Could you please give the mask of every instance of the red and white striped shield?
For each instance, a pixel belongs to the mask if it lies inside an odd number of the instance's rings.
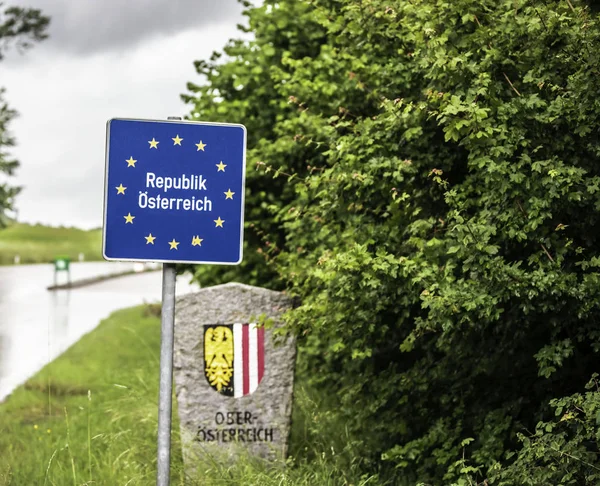
[[[255,323],[237,323],[230,325],[204,325],[204,349],[205,375],[209,385],[219,393],[227,396],[240,397],[254,392],[263,378],[265,369],[264,350],[264,327],[257,327]]]

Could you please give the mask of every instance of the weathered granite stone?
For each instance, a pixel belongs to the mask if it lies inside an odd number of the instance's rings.
[[[291,336],[284,340],[273,332],[281,326],[281,314],[291,307],[291,299],[283,293],[236,283],[231,283],[202,289],[198,292],[178,298],[176,305],[175,330],[174,374],[186,471],[193,471],[199,458],[207,459],[230,460],[242,451],[267,459],[285,458],[290,425],[295,357],[295,341]],[[248,382],[240,378],[242,371],[237,367],[234,374],[228,364],[218,368],[219,363],[233,363],[232,354],[226,349],[232,338],[235,323],[236,336],[241,336],[240,325],[261,322],[268,319],[264,330],[264,374],[255,392],[238,397],[224,395],[224,393],[234,394],[232,383],[236,383],[235,393],[239,395],[240,390],[248,391]],[[238,365],[242,355],[240,338],[236,337],[234,346]],[[218,371],[213,374],[204,371],[212,365],[205,363],[205,345],[209,351],[207,358]],[[208,374],[216,380],[212,387],[207,378]],[[243,346],[247,346],[247,327]],[[208,331],[207,343],[203,339]],[[257,349],[256,343],[250,352]],[[259,343],[258,352],[263,350]]]

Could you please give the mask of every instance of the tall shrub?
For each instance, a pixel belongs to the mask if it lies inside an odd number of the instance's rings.
[[[337,412],[366,468],[388,467],[398,484],[449,484],[462,481],[509,481],[537,466],[528,436],[539,421],[549,424],[558,409],[552,399],[576,401],[597,366],[600,333],[598,329],[600,147],[598,137],[600,106],[596,94],[600,32],[596,15],[579,1],[518,2],[511,0],[363,0],[266,1],[264,6],[247,11],[255,41],[232,43],[225,51],[231,58],[223,63],[198,63],[208,82],[192,89],[193,118],[247,122],[250,136],[247,206],[247,265],[222,273],[199,270],[200,279],[233,278],[286,288],[303,302],[290,316],[290,324],[302,337],[302,361],[315,387],[337,398]],[[585,429],[569,428],[581,454],[558,455],[560,467],[547,456],[546,473],[554,467],[580,482],[563,484],[593,484],[593,470],[599,466],[597,440],[578,440]]]

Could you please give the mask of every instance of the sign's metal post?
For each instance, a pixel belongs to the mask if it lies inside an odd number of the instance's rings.
[[[161,339],[160,358],[159,400],[158,423],[157,472],[157,486],[169,486],[170,482],[171,426],[172,422],[172,388],[173,366],[175,297],[176,289],[176,269],[175,264],[164,262],[162,276]],[[169,120],[181,120],[181,117],[168,117]]]
[[[174,333],[175,294],[176,282],[176,265],[171,263],[163,263],[162,286],[161,337],[160,360],[159,402],[158,419],[158,444],[157,467],[157,486],[169,486],[170,482],[171,423],[172,419],[172,387],[173,365]]]

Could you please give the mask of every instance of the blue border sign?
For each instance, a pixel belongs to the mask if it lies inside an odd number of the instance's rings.
[[[244,125],[196,122],[122,119],[111,119],[107,124],[105,192],[103,239],[103,256],[108,260],[151,261],[169,263],[193,263],[238,264],[242,261],[246,131]]]

